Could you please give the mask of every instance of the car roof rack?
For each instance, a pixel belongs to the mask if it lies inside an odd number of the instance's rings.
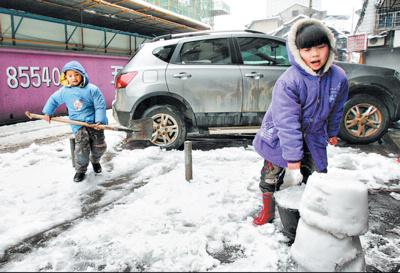
[[[246,29],[243,31],[247,32],[261,34],[267,34],[264,32],[258,31],[256,30]]]
[[[190,37],[206,35],[216,33],[238,32],[245,32],[262,34],[266,34],[266,33],[259,31],[248,29],[246,29],[242,30],[217,30],[219,31],[211,30],[192,32],[190,32],[174,34],[168,34],[155,37],[150,41],[153,42],[161,40],[168,40],[177,38]]]

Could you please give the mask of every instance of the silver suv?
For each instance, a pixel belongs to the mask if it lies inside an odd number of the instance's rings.
[[[116,97],[113,103],[113,113],[115,118],[121,125],[128,126],[131,120],[152,116],[154,128],[152,143],[159,146],[174,149],[181,146],[189,133],[194,134],[234,133],[238,132],[255,133],[271,100],[271,92],[276,80],[290,65],[287,54],[285,40],[254,31],[232,31],[228,32],[199,32],[160,36],[144,44],[136,54],[116,77]],[[345,108],[345,112],[340,135],[345,140],[355,143],[368,143],[378,140],[386,131],[390,122],[400,119],[399,99],[400,85],[398,73],[391,69],[346,63],[337,63],[345,69],[350,81],[350,96]]]

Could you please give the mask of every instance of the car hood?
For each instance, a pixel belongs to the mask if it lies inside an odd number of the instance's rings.
[[[394,69],[375,66],[368,65],[364,64],[357,64],[355,63],[341,62],[338,61],[334,63],[336,64],[344,69],[347,75],[350,76],[350,74],[361,74],[366,75],[385,76],[393,76],[395,71]]]

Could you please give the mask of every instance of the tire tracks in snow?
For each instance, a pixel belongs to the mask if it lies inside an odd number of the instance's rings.
[[[61,234],[69,230],[82,221],[96,216],[105,209],[111,208],[123,198],[131,194],[136,190],[146,185],[150,180],[140,178],[140,181],[136,181],[141,175],[141,170],[146,169],[146,166],[140,166],[135,169],[111,179],[106,180],[102,183],[97,185],[100,187],[84,195],[82,199],[82,207],[81,214],[73,218],[54,225],[33,235],[29,236],[18,242],[6,248],[0,259],[0,269],[7,264],[13,261],[22,259],[23,255],[27,255],[36,249],[42,247],[46,247],[47,243]],[[102,198],[107,192],[113,190],[121,190],[122,192],[119,196],[109,201],[102,203],[100,202]],[[167,173],[174,169],[174,166],[167,168],[162,168],[162,172],[157,175],[162,175]],[[154,162],[151,162],[150,166],[159,163],[166,164],[162,160],[162,158],[154,158]],[[172,161],[168,163],[176,166],[177,161]],[[127,183],[132,183],[124,188]]]
[[[0,154],[8,153],[12,153],[17,151],[20,149],[28,148],[30,146],[34,143],[39,145],[44,144],[48,144],[56,142],[61,140],[65,138],[65,139],[71,136],[71,133],[65,133],[58,135],[49,137],[37,138],[33,140],[29,140],[25,142],[20,142],[15,144],[9,145],[0,145]]]
[[[147,182],[134,184],[134,186],[129,188],[125,194],[123,194],[117,198],[100,205],[96,205],[100,200],[104,193],[102,194],[103,189],[98,189],[88,194],[88,199],[83,201],[82,213],[78,216],[55,225],[45,230],[28,237],[24,239],[20,242],[9,247],[5,250],[3,256],[0,257],[0,268],[9,262],[21,257],[21,255],[27,254],[39,247],[44,247],[48,241],[58,236],[62,233],[69,230],[81,220],[90,218],[95,216],[103,209],[112,205],[124,197],[130,194],[139,188],[147,184]],[[133,175],[127,176],[126,174],[114,179],[121,183],[125,183],[135,178]],[[112,184],[114,180],[108,182]],[[93,204],[95,205],[89,206]]]

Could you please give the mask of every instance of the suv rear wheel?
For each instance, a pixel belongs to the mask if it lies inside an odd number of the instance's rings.
[[[389,116],[388,111],[384,104],[380,102],[377,98],[364,94],[360,95],[356,95],[346,102],[344,109],[344,113],[339,135],[345,140],[351,143],[367,144],[376,141],[381,138],[388,128],[389,124]]]
[[[153,120],[153,133],[151,141],[154,145],[162,147],[169,149],[179,149],[183,144],[186,137],[186,127],[184,121],[183,115],[174,106],[168,105],[158,105],[152,107],[148,109],[144,112],[143,117],[151,117]]]

